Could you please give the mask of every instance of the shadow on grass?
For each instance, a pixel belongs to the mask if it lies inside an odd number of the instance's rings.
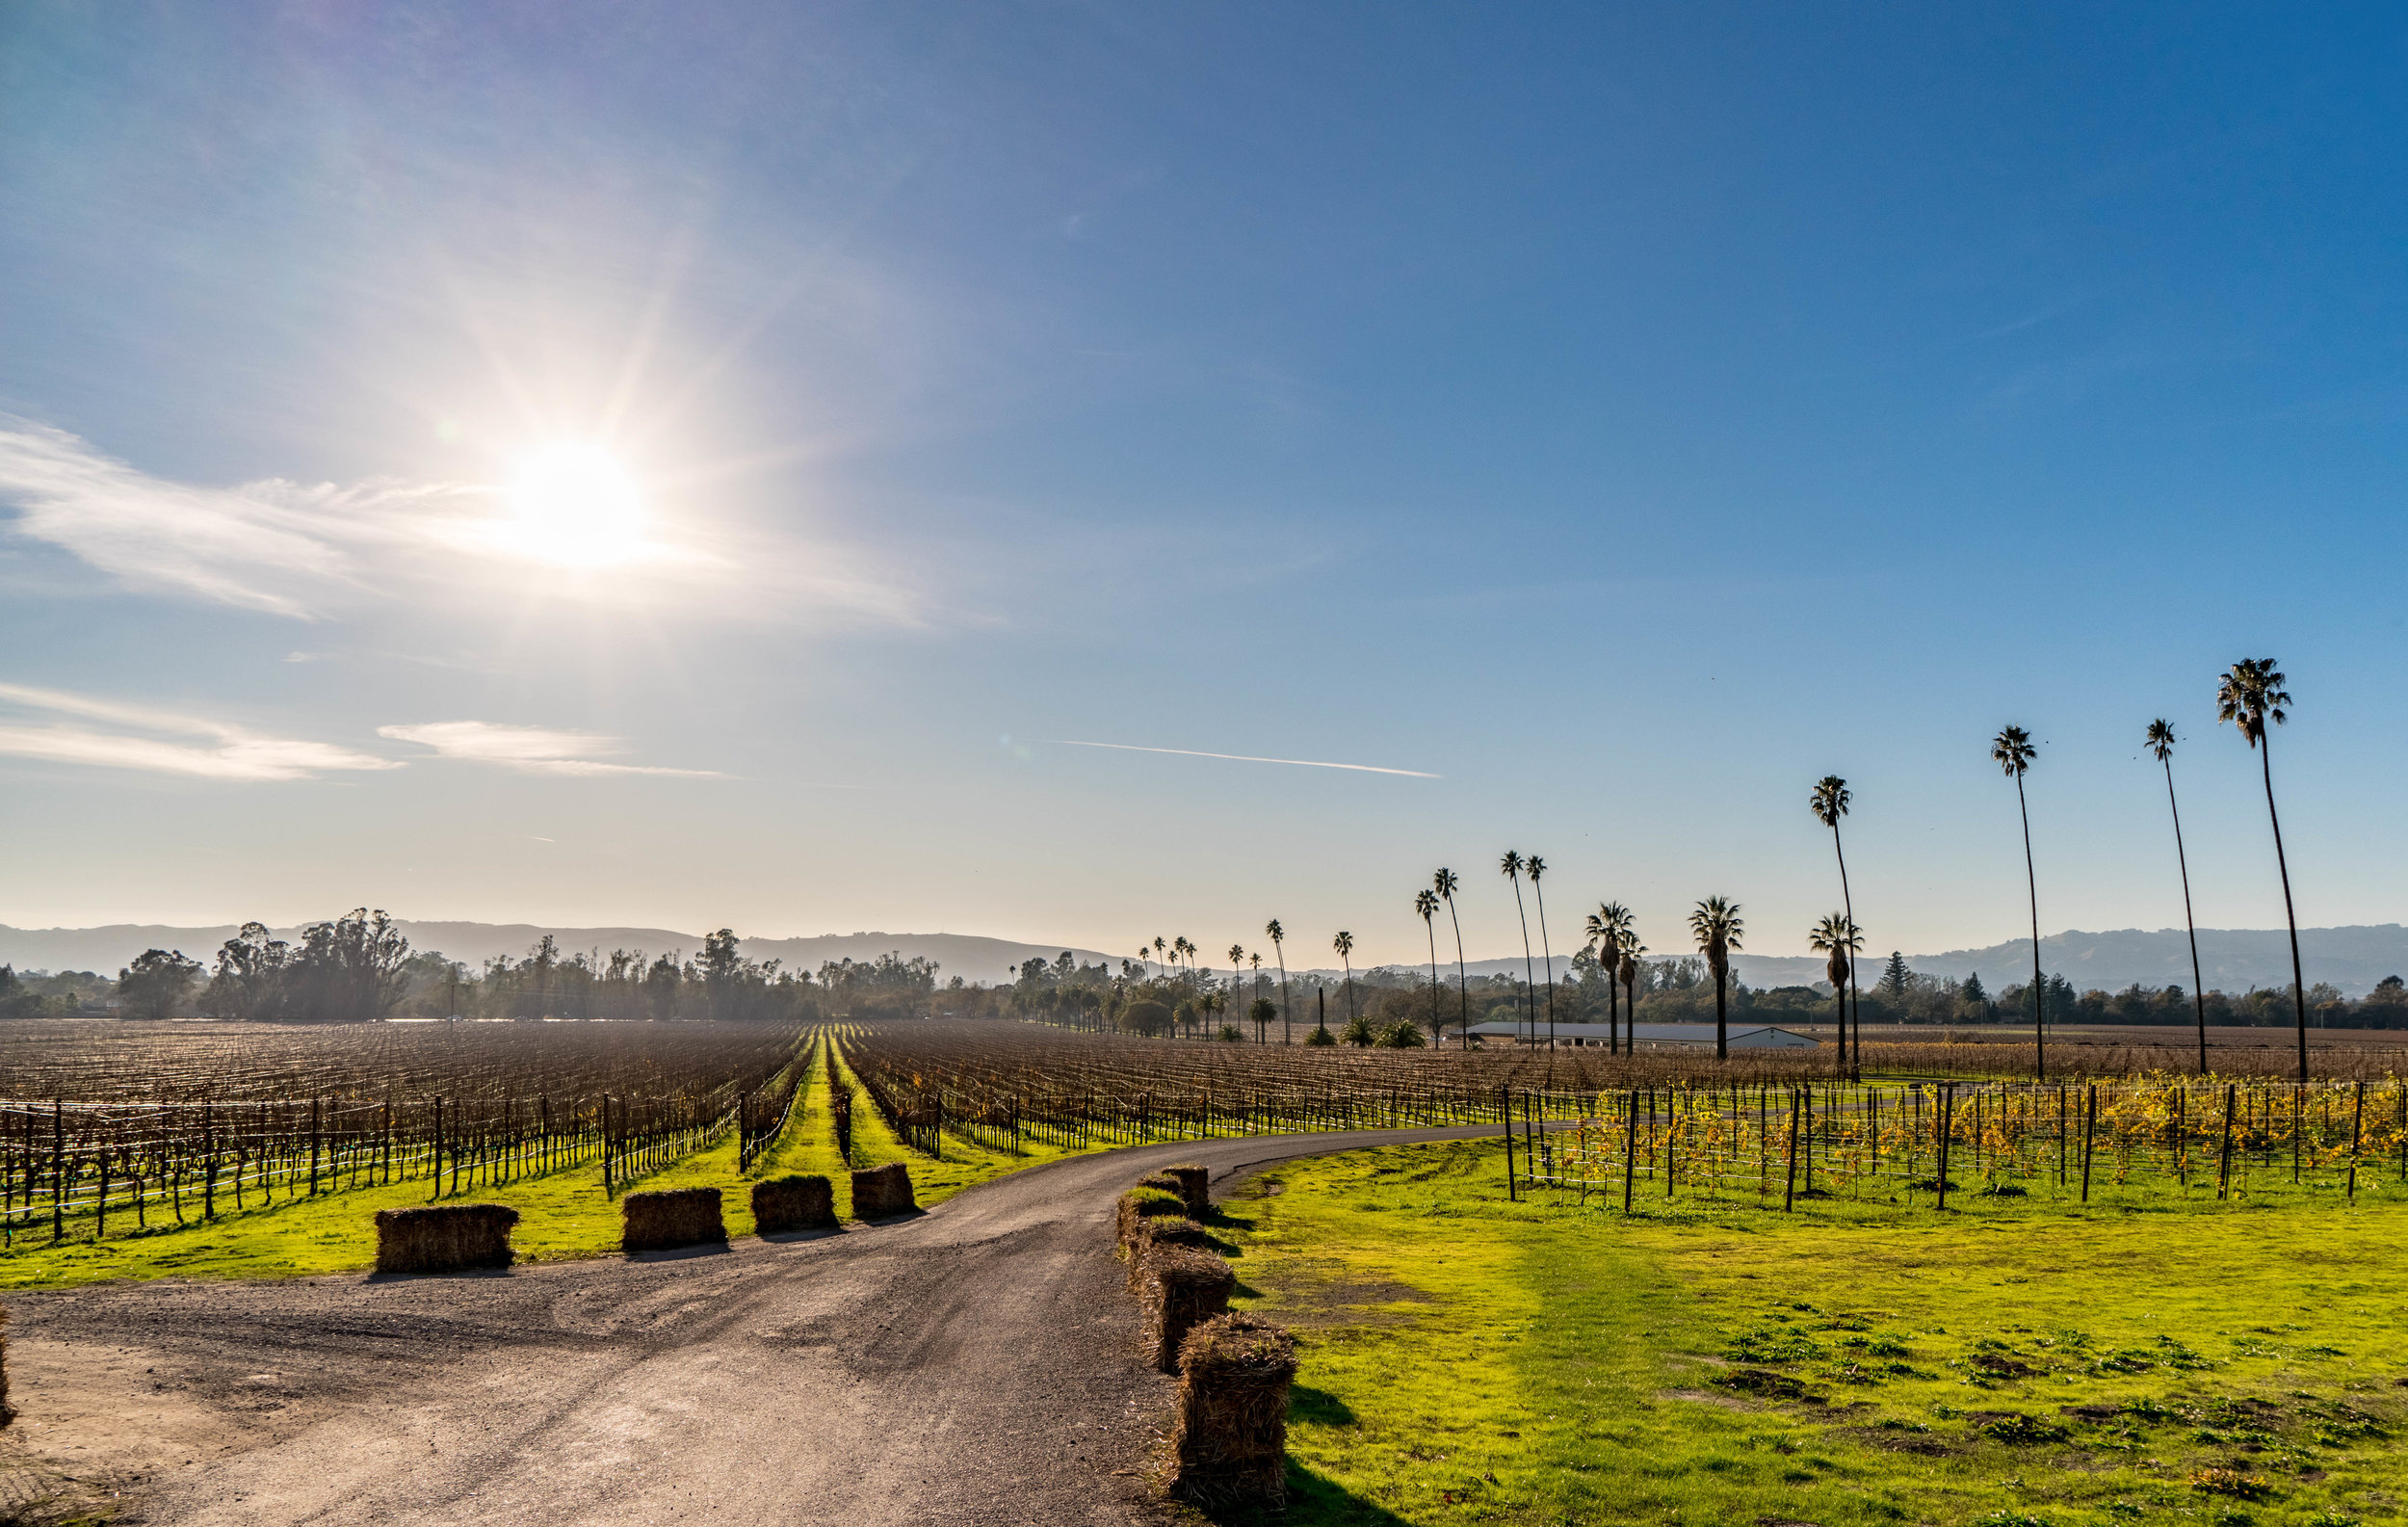
[[[1219,1527],[1405,1527],[1405,1519],[1375,1503],[1348,1491],[1335,1482],[1290,1460],[1287,1473],[1288,1500],[1284,1509],[1222,1508],[1196,1511],[1195,1515]]]
[[[1296,1418],[1326,1425],[1351,1425],[1357,1420],[1356,1412],[1334,1393],[1306,1385],[1296,1384],[1291,1387],[1291,1415]]]

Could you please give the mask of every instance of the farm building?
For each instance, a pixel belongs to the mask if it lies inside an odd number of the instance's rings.
[[[1624,1025],[1624,1036],[1639,1046],[1680,1045],[1712,1047],[1715,1041],[1714,1026],[1703,1023]],[[1777,1027],[1731,1025],[1727,1035],[1730,1048],[1789,1048],[1816,1046],[1819,1041],[1811,1037]],[[1560,1045],[1605,1047],[1609,1042],[1610,1025],[1601,1023],[1558,1023],[1552,1026],[1556,1042]],[[1524,1026],[1503,1021],[1472,1025],[1470,1035],[1484,1042],[1516,1042],[1522,1039]],[[1536,1026],[1536,1042],[1545,1043],[1550,1030],[1543,1021]]]

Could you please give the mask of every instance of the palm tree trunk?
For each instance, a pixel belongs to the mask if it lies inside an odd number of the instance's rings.
[[[1468,1048],[1468,989],[1463,948],[1460,933],[1459,919],[1450,894],[1446,899],[1458,953],[1459,1030]]]
[[[1283,1044],[1293,1044],[1292,1021],[1288,977],[1284,965],[1284,946],[1275,940],[1275,949],[1278,953],[1282,996],[1281,1002],[1283,1030]]]
[[[2195,921],[2187,880],[2186,861],[2169,757],[2163,759],[2173,822],[2177,840],[2178,856],[2186,906],[2186,916],[2194,973],[2193,996],[2197,1022],[2198,1070],[2202,1076],[2208,1074],[2207,1031],[2205,1016],[2203,981],[2196,941]]]
[[[1513,881],[1526,955],[1526,982],[1525,1006],[1529,1014],[1528,1026],[1531,1043],[1534,1044],[1536,1016],[1534,968],[1528,938],[1527,915],[1519,889],[1519,876]]]
[[[1725,996],[1727,965],[1718,961],[1714,968],[1716,1001],[1717,1061],[1727,1061],[1727,1032]]]
[[[1616,966],[1610,966],[1607,971],[1609,990],[1609,1023],[1610,1054],[1619,1054],[1619,989],[1618,971]]]
[[[1835,851],[1843,882],[1844,913],[1848,922],[1848,934],[1855,934],[1850,894],[1839,827],[1835,817],[1833,824]],[[1861,1066],[1861,997],[1857,990],[1855,968],[1851,958],[1849,968],[1849,993],[1855,1007],[1854,1016],[1855,1049],[1850,1061],[1851,1066]],[[1842,1004],[1842,1019],[1839,1030],[1839,1040],[1844,1055],[1848,1052],[1850,1031],[1848,1003]]]
[[[1552,956],[1544,911],[1543,889],[1537,880],[1533,879],[1533,894],[1537,901],[1541,923],[1541,951],[1549,965],[1550,979],[1547,990],[1547,1008],[1550,1035],[1550,1049],[1556,1044]]]
[[[2278,867],[2285,896],[2291,960],[2293,965],[2298,1081],[2305,1083],[2309,1078],[2306,1034],[2305,993],[2294,909],[2270,778],[2270,737],[2262,729],[2259,739],[2265,790],[2278,857]]]
[[[1442,1033],[1442,1021],[1439,1011],[1439,985],[1434,943],[1434,923],[1426,916],[1426,933],[1428,936],[1432,978],[1432,1033],[1434,1041],[1438,1040]],[[1468,1049],[1468,1031],[1462,1037],[1462,1044]]]
[[[2027,852],[2028,886],[2029,891],[2034,969],[2033,996],[2035,1019],[2035,1080],[2045,1080],[2045,1006],[2046,988],[2041,970],[2041,949],[2036,905],[2036,880],[2028,826],[2028,813],[2021,773],[2016,776],[2019,804]]]

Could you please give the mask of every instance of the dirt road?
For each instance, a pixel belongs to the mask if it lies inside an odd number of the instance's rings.
[[[1113,1198],[1156,1164],[1195,1159],[1213,1168],[1217,1190],[1254,1168],[1293,1157],[1484,1132],[1452,1129],[1294,1136],[1162,1145],[1057,1162],[969,1190],[919,1218],[818,1237],[738,1243],[733,1250],[536,1266],[490,1277],[373,1279],[359,1275],[251,1283],[157,1282],[13,1297],[10,1352],[17,1473],[0,1476],[0,1511],[65,1475],[85,1497],[112,1495],[127,1519],[174,1524],[589,1523],[1105,1524],[1153,1515],[1145,1471],[1166,1417],[1170,1382],[1137,1356],[1137,1314],[1111,1251]]]

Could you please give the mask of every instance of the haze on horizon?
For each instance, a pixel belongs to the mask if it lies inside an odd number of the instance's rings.
[[[1630,903],[1656,954],[1686,952],[1681,917],[1712,892],[1743,904],[1749,954],[1794,955],[1838,890],[1808,787],[1845,775],[1854,903],[1874,949],[1972,949],[2019,935],[2027,914],[2014,798],[1985,748],[2012,721],[2042,744],[2029,783],[2043,929],[2180,927],[2183,908],[2148,720],[2171,717],[2200,924],[2282,926],[2256,758],[2212,714],[2214,677],[2238,657],[2279,657],[2298,703],[2272,754],[2302,926],[2401,922],[2408,847],[2393,805],[2402,647],[2403,21],[2396,12],[1871,7],[1819,15],[1735,6],[1071,10],[1037,6],[194,8],[23,3],[0,15],[0,924],[301,922],[370,904],[414,918],[812,933],[932,928],[1111,950],[1184,933],[1215,959],[1280,917],[1298,965],[1350,929],[1360,964],[1422,959],[1413,893],[1450,864],[1474,950],[1520,946],[1503,852],[1540,853],[1557,952],[1601,898]]]

